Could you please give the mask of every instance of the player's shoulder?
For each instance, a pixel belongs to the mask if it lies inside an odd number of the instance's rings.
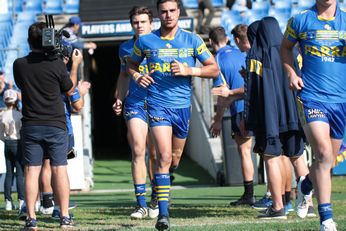
[[[196,40],[201,40],[203,41],[204,40],[200,37],[201,36],[195,33],[184,29],[180,29],[180,35],[186,37]]]
[[[134,38],[131,39],[126,41],[120,44],[119,49],[119,53],[127,53],[128,51],[133,49],[134,42],[135,42]]]
[[[312,7],[308,9],[303,10],[292,16],[290,20],[294,20],[296,21],[303,20],[307,20],[307,18],[311,17],[316,15],[316,10],[314,5],[313,7]]]

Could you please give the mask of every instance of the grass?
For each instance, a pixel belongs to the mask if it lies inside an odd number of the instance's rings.
[[[253,209],[244,207],[236,208],[231,208],[227,206],[230,201],[238,198],[243,191],[243,187],[217,187],[206,173],[190,160],[184,159],[176,175],[175,185],[187,186],[185,189],[176,189],[172,191],[173,203],[171,210],[171,230],[193,231],[198,230],[238,230],[318,230],[319,218],[301,220],[294,213],[290,214],[287,221],[260,221],[256,219],[257,212]],[[139,221],[129,219],[129,215],[133,208],[135,202],[132,190],[132,183],[130,171],[130,162],[126,160],[101,160],[95,162],[95,192],[72,194],[71,199],[77,202],[78,207],[72,211],[78,224],[74,230],[154,230],[155,220],[147,219]],[[346,177],[333,177],[333,201],[334,217],[338,224],[338,230],[346,230]],[[24,223],[16,219],[17,211],[6,212],[2,209],[0,213],[0,230],[19,230]],[[39,215],[39,230],[59,230],[57,222],[48,216]],[[265,185],[259,185],[255,187],[256,195],[261,196],[265,191]],[[104,193],[96,193],[101,189],[115,190],[114,192]],[[0,206],[4,205],[2,198]]]

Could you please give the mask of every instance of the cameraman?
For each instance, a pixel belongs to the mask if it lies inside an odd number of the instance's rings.
[[[73,226],[73,222],[68,213],[69,193],[69,179],[67,173],[67,130],[64,107],[60,94],[64,92],[71,96],[77,83],[77,71],[78,65],[73,64],[70,77],[68,74],[64,63],[61,58],[54,58],[47,56],[45,50],[42,46],[42,30],[46,28],[46,24],[42,22],[31,24],[28,31],[28,42],[32,51],[27,56],[17,59],[13,65],[13,71],[16,84],[21,89],[23,106],[22,113],[23,114],[21,136],[22,140],[25,181],[25,196],[28,214],[25,223],[24,230],[37,230],[37,224],[34,208],[38,191],[38,181],[42,163],[43,154],[48,154],[52,168],[52,178],[54,193],[58,199],[61,210],[60,227],[64,228]]]

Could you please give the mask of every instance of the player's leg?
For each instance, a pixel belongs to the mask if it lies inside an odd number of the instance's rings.
[[[59,205],[60,209],[60,228],[74,227],[74,223],[68,212],[70,192],[70,184],[68,175],[67,170],[67,158],[68,140],[68,136],[67,131],[54,127],[48,127],[45,132],[46,152],[49,156],[50,160],[52,175],[52,185],[55,198]]]
[[[152,192],[151,193],[151,199],[149,205],[148,211],[150,219],[151,218],[155,218],[158,216],[159,212],[158,206],[157,195],[155,185],[154,173],[155,173],[157,157],[156,154],[156,150],[154,142],[152,137],[151,136],[150,131],[147,136],[147,143],[148,163],[148,173]]]
[[[270,190],[273,202],[272,206],[268,208],[264,214],[260,214],[257,218],[266,219],[287,219],[284,209],[282,198],[282,177],[280,169],[281,163],[282,145],[281,138],[276,138],[270,139],[263,137],[263,141],[262,148],[264,154],[263,156],[265,163],[268,183]]]
[[[284,183],[283,200],[285,209],[285,213],[287,214],[292,211],[293,211],[293,207],[291,203],[291,198],[292,180],[292,166],[290,160],[287,156],[282,156],[282,165],[284,165],[285,172],[282,172]]]
[[[53,194],[53,189],[51,185],[51,179],[52,175],[51,171],[50,160],[46,157],[43,161],[43,163],[40,175],[41,191],[41,200],[42,202],[40,210],[42,214],[52,214],[53,212],[54,207]]]
[[[169,228],[169,206],[170,184],[170,179],[169,168],[171,164],[172,160],[172,127],[168,126],[153,126],[151,130],[156,146],[157,158],[157,170],[155,174],[155,182],[158,201],[159,211],[158,219],[155,227],[160,230],[164,230]]]
[[[21,209],[19,216],[23,215],[27,215],[25,224],[24,229],[37,230],[37,224],[35,210],[35,205],[38,193],[39,193],[39,176],[41,169],[42,161],[44,150],[44,146],[42,142],[42,130],[42,126],[29,126],[21,128],[21,138],[23,150],[23,162],[25,166],[24,169],[24,175],[25,179],[24,183],[25,191],[25,198],[26,206]]]
[[[242,205],[253,205],[255,201],[254,194],[253,178],[254,174],[254,169],[252,159],[252,138],[250,137],[242,137],[239,133],[235,133],[234,138],[238,148],[238,152],[240,157],[242,173],[243,177],[244,187],[244,193],[240,199],[236,201],[230,203],[231,206]],[[232,124],[232,128],[233,130],[233,126]]]
[[[146,145],[146,140],[148,131],[148,127],[146,122],[142,118],[134,117],[127,121],[128,135],[132,152],[132,161],[131,165],[132,169],[132,173],[137,204],[135,211],[131,214],[131,218],[135,218],[140,219],[148,216],[148,213],[146,201],[146,178],[147,170],[145,161]]]

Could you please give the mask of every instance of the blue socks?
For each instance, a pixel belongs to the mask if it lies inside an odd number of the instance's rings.
[[[134,184],[136,198],[137,202],[137,206],[138,205],[142,207],[147,207],[145,195],[146,195],[146,185],[144,184]]]
[[[329,219],[333,219],[333,216],[332,207],[331,203],[325,203],[323,204],[319,204],[318,206],[318,210],[320,217],[320,222],[322,225],[322,222]]]
[[[168,216],[169,214],[168,210],[169,204],[170,184],[170,174],[168,173],[162,174],[156,173],[155,176],[156,187],[157,199],[158,197],[159,215],[161,215]]]
[[[311,190],[312,192],[313,187],[312,183],[309,178],[309,176],[308,174],[302,182],[301,185],[301,190],[304,195],[306,195],[310,194]]]

